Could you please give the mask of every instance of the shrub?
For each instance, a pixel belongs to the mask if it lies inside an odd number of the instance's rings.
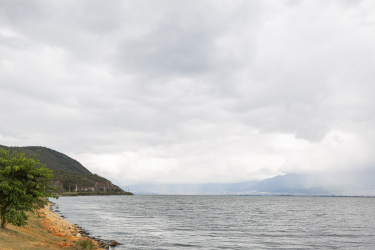
[[[16,226],[23,226],[27,225],[28,216],[25,212],[37,210],[48,202],[45,198],[52,197],[56,197],[52,195],[53,188],[50,187],[49,180],[53,179],[52,171],[42,164],[36,159],[38,155],[31,157],[26,157],[24,152],[18,153],[16,151],[11,154],[6,150],[0,148],[0,212],[1,228],[5,228],[8,222]]]
[[[92,240],[88,239],[84,239],[86,240],[80,240],[75,243],[75,245],[78,249],[82,249],[87,250],[96,249],[96,247]]]

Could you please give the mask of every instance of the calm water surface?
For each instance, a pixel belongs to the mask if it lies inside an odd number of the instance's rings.
[[[117,240],[125,245],[115,247],[116,250],[125,249],[375,249],[375,198],[319,197],[225,196],[139,196],[110,196],[62,197],[56,201],[62,214],[73,223],[79,224],[93,236],[100,236],[104,239]]]

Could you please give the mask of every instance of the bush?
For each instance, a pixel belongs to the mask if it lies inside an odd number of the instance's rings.
[[[16,226],[26,226],[29,215],[25,212],[38,210],[38,209],[48,202],[45,198],[52,197],[57,198],[50,193],[56,189],[51,188],[49,181],[53,179],[52,171],[42,164],[36,159],[38,155],[31,157],[27,157],[24,152],[18,153],[15,151],[11,154],[6,150],[0,148],[0,212],[1,228],[5,228],[8,223],[10,223]]]
[[[79,249],[87,250],[96,249],[96,247],[92,240],[86,239],[84,240],[80,240],[75,243],[75,246]]]
[[[36,200],[36,205],[40,208],[44,208],[45,204],[48,203],[48,199],[44,198],[38,198],[40,199]]]

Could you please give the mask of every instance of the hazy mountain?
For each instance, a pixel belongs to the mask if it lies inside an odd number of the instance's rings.
[[[203,184],[153,184],[131,185],[127,187],[131,192],[141,194],[232,194],[275,195],[279,194],[302,195],[375,195],[375,169],[365,169],[356,171],[318,174],[288,174],[266,179],[260,182],[254,181],[235,183],[229,183],[221,184],[217,183]]]
[[[147,184],[133,185],[127,186],[131,192],[141,194],[226,194],[238,192],[242,192],[251,188],[258,181],[247,181],[249,182],[233,183],[219,183],[197,184]],[[121,187],[124,189],[127,187],[123,186]]]
[[[309,175],[293,174],[287,174],[282,176],[278,176],[264,180],[251,187],[248,191],[252,191],[268,193],[290,193],[311,194],[330,194],[330,191],[326,189],[318,183],[316,178]]]
[[[278,176],[261,181],[247,190],[248,191],[260,193],[276,193],[299,194],[325,194],[329,195],[333,194],[342,195],[375,195],[375,169],[364,169],[362,170],[354,171],[323,174],[287,174],[282,176]]]

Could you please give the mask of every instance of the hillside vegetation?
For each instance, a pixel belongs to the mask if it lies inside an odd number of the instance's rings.
[[[40,156],[39,155],[38,159],[41,163],[46,165],[50,169],[54,171],[62,171],[66,172],[79,173],[90,174],[92,173],[81,164],[77,161],[71,158],[66,155],[51,149],[44,147],[37,146],[17,147],[9,147],[0,145],[0,147],[10,151],[10,153],[15,151],[19,152],[24,151],[27,156],[34,156],[37,152]]]
[[[70,191],[74,191],[76,187],[76,185],[81,188],[86,188],[94,186],[95,183],[108,184],[109,180],[106,179],[96,174],[87,174],[77,173],[58,171],[53,171],[54,179],[54,181],[58,181],[62,184],[63,188],[65,191],[69,191],[69,186],[70,188],[71,186]],[[104,190],[103,186],[102,188],[104,192]]]
[[[41,163],[46,165],[49,169],[53,170],[54,178],[50,185],[61,190],[58,192],[66,192],[70,190],[72,192],[76,191],[82,193],[88,192],[92,194],[97,193],[126,193],[119,187],[113,184],[108,180],[96,174],[93,174],[81,164],[77,161],[64,154],[48,148],[38,146],[16,147],[9,147],[0,145],[0,148],[3,148],[7,150],[11,153],[15,151],[20,152],[24,152],[28,156],[33,156],[38,153],[39,155],[38,159]]]

